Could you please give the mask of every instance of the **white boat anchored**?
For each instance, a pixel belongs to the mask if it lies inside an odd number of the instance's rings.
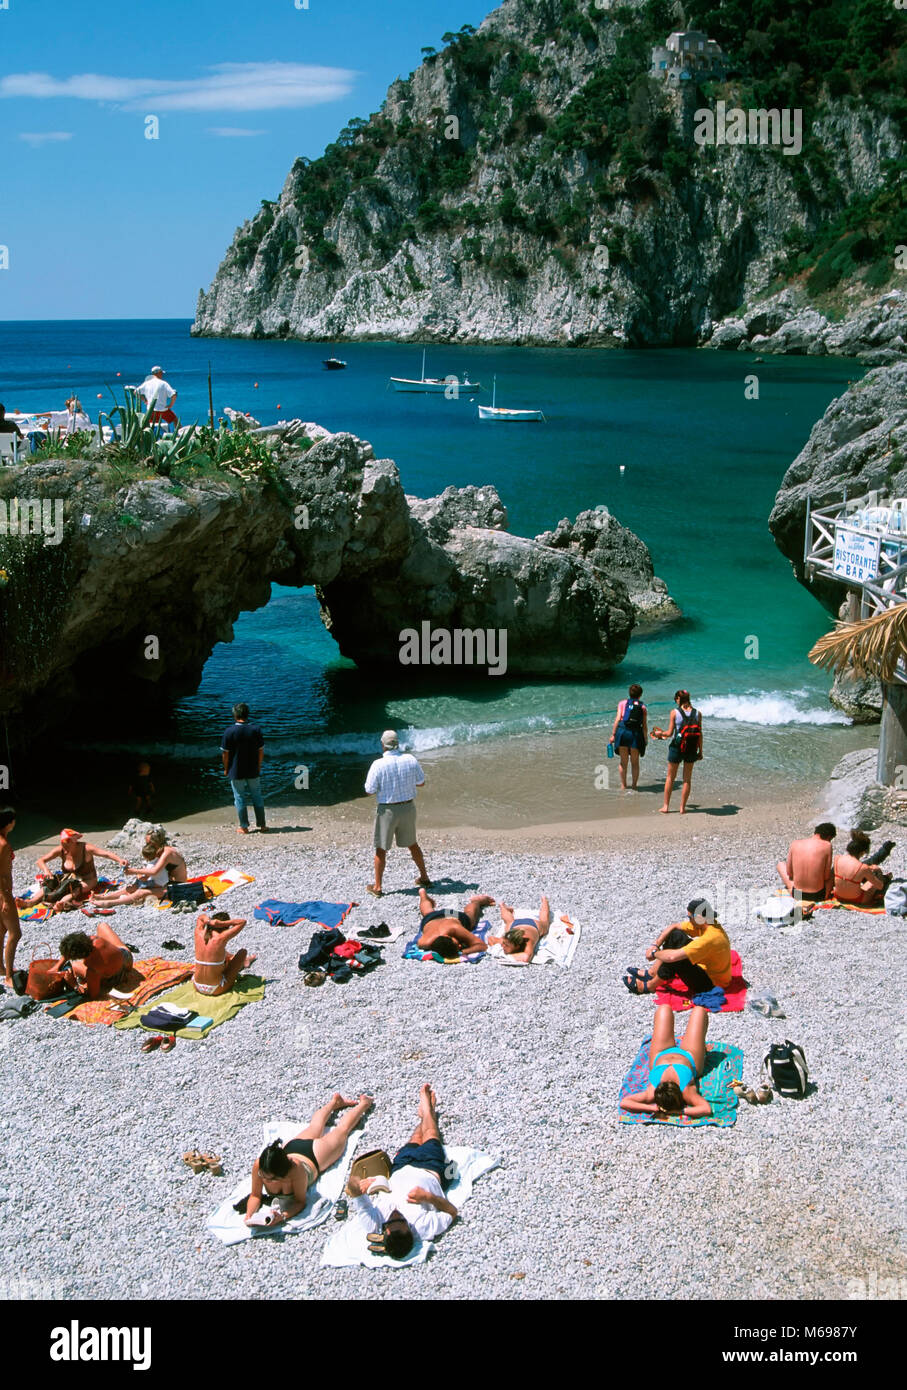
[[[460,392],[474,392],[481,389],[480,383],[470,381],[467,374],[462,381],[454,375],[444,378],[426,378],[425,373],[426,350],[423,351],[421,379],[411,379],[391,377],[390,382],[395,391],[434,394],[442,394],[454,388],[451,392],[451,398],[457,398]]]
[[[502,408],[496,407],[496,376],[493,385],[493,400],[491,406],[478,406],[479,419],[506,422],[517,422],[546,421],[541,409],[524,409]]]

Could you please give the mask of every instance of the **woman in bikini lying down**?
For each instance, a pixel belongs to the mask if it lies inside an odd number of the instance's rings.
[[[275,1210],[269,1228],[285,1223],[302,1212],[306,1204],[308,1188],[341,1157],[345,1150],[350,1134],[374,1104],[372,1097],[365,1094],[360,1095],[358,1102],[346,1099],[336,1092],[328,1103],[315,1112],[309,1124],[286,1144],[274,1143],[264,1149],[252,1167],[252,1190],[245,1207],[245,1224],[258,1224],[252,1220],[266,1198],[281,1195],[291,1197],[292,1201],[285,1211]],[[328,1132],[327,1127],[331,1117],[342,1110],[346,1112]]]
[[[225,911],[211,915],[202,911],[197,917],[194,940],[195,954],[193,981],[196,991],[202,995],[213,996],[221,995],[232,989],[240,972],[256,960],[256,955],[249,955],[244,948],[231,957],[226,951],[226,941],[236,936],[246,924],[246,919],[231,919]]]
[[[690,1013],[686,1029],[679,1046],[675,1041],[674,1012],[669,1004],[657,1006],[649,1051],[650,1083],[644,1091],[624,1097],[620,1103],[622,1108],[631,1112],[648,1112],[658,1120],[682,1114],[690,1118],[704,1117],[712,1113],[710,1104],[699,1093],[697,1082],[704,1070],[708,1013],[704,1007],[695,1006]]]
[[[488,936],[488,944],[500,944],[512,963],[529,964],[540,942],[548,933],[551,923],[550,901],[543,895],[538,913],[533,916],[532,909],[520,909],[518,914],[512,906],[501,903],[500,908],[502,923],[505,929],[502,936]]]

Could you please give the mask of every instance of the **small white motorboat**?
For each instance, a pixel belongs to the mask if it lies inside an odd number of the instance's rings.
[[[426,378],[425,373],[426,350],[423,350],[422,371],[420,380],[391,377],[390,382],[395,391],[435,394],[443,394],[452,388],[457,388],[452,398],[457,398],[461,391],[474,392],[481,389],[480,383],[470,381],[467,374],[462,381],[453,375],[447,378]]]
[[[493,420],[505,422],[519,422],[544,421],[545,417],[540,409],[526,409],[500,408],[496,407],[496,376],[493,387],[493,400],[491,406],[478,406],[479,420]]]

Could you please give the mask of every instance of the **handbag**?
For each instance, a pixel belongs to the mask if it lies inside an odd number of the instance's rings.
[[[350,1171],[350,1177],[362,1180],[375,1177],[387,1178],[391,1175],[392,1164],[388,1155],[384,1150],[376,1149],[364,1154],[353,1161]],[[354,1195],[347,1184],[346,1193],[350,1196]]]
[[[165,895],[171,904],[181,903],[200,904],[210,900],[214,896],[208,888],[201,882],[179,882],[168,885]]]
[[[41,943],[34,948],[32,959],[29,965],[25,993],[33,999],[39,1001],[51,999],[65,992],[67,986],[57,973],[58,957],[36,958],[34,953],[43,947],[50,951],[50,943]]]

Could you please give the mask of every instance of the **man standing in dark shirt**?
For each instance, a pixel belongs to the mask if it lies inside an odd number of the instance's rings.
[[[247,806],[250,802],[254,810],[257,828],[262,834],[267,830],[260,781],[260,772],[263,759],[263,736],[260,727],[249,720],[248,704],[240,703],[233,706],[234,723],[225,731],[221,747],[224,775],[230,779],[239,823],[237,834],[249,834]]]

